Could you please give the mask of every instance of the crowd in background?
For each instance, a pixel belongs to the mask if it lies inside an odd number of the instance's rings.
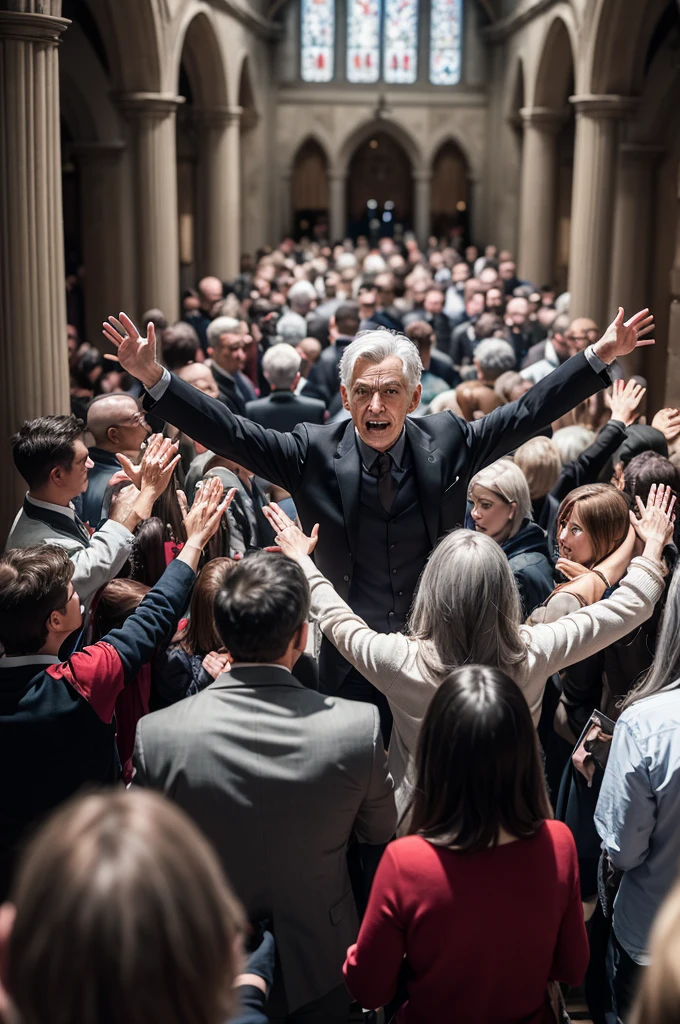
[[[542,413],[546,426],[496,458],[492,444],[464,481],[464,513],[418,548],[404,523],[420,497],[406,429],[387,450],[364,444],[353,386],[372,365],[395,366],[409,420],[453,432],[471,446],[518,399],[517,425],[555,372],[577,355],[586,374],[605,370],[593,347],[608,333],[545,283],[520,280],[512,253],[485,248],[362,239],[333,246],[290,239],[244,263],[236,281],[206,277],[182,297],[182,320],[169,325],[162,310],[146,310],[139,325],[164,369],[158,384],[140,380],[125,352],[68,328],[71,416],[46,415],[16,426],[12,457],[28,488],[0,561],[0,760],[6,782],[0,797],[0,919],[0,1018],[42,1024],[94,1021],[327,1024],[382,1017],[406,1023],[456,1020],[494,1024],[563,1021],[564,999],[581,988],[595,1024],[662,1024],[680,1017],[674,950],[680,940],[680,832],[680,609],[675,502],[680,492],[680,410],[647,410],[645,380],[626,373],[625,357],[610,364],[611,386]],[[347,492],[314,463],[305,488],[278,464],[312,465],[311,444],[336,428],[331,458],[341,462],[357,423],[356,536],[351,557],[392,573],[390,623],[374,616],[375,593],[330,570],[334,532],[347,523]],[[377,381],[365,426],[376,437],[392,428],[388,382]],[[222,454],[208,399],[228,410],[231,452]],[[316,514],[304,489],[331,487],[340,512]],[[135,326],[123,315],[112,317],[104,335],[133,345]],[[165,390],[193,410],[176,426]],[[351,668],[341,686],[329,683],[339,663]],[[372,513],[385,521],[384,533],[371,533]],[[442,507],[458,479],[442,481]],[[403,564],[390,553],[411,544]]]

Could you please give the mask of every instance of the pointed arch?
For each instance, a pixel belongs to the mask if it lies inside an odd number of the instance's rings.
[[[574,69],[573,48],[569,28],[563,18],[557,15],[549,25],[541,49],[539,62],[533,92],[533,106],[549,108],[555,110],[565,108],[569,97],[574,92]]]
[[[380,118],[365,121],[351,131],[341,144],[338,151],[337,166],[338,173],[346,174],[350,161],[358,147],[376,133],[383,132],[390,136],[402,147],[409,159],[414,171],[423,169],[424,162],[422,150],[409,131],[397,122],[387,118]]]
[[[173,88],[177,91],[180,75],[180,67],[183,66],[189,81],[194,106],[205,109],[226,107],[228,103],[227,77],[224,61],[217,34],[209,10],[200,10],[191,15],[178,34],[173,69]]]

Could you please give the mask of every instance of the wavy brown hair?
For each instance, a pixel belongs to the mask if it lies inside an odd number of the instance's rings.
[[[235,561],[227,557],[218,557],[207,563],[199,573],[191,597],[188,624],[179,637],[180,644],[190,654],[199,654],[204,655],[223,647],[223,642],[219,635],[215,624],[214,609],[215,598],[236,565]]]
[[[558,533],[570,520],[573,513],[577,508],[580,521],[589,538],[594,554],[593,564],[597,564],[619,547],[626,538],[630,524],[628,498],[611,485],[599,483],[579,487],[571,491],[560,504],[557,517]]]

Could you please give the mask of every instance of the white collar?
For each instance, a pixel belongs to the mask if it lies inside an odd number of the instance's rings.
[[[61,660],[56,655],[40,654],[30,654],[32,655],[14,656],[3,656],[0,660],[0,669],[19,667],[26,665],[46,665],[61,664]]]
[[[76,514],[72,502],[67,506],[58,505],[39,500],[33,497],[27,491],[26,496],[26,500],[37,507],[52,511],[66,516],[75,522]]]

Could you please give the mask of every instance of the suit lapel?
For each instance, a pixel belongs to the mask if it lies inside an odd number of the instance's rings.
[[[355,439],[355,430],[353,421],[349,419],[345,432],[335,453],[335,470],[341,497],[344,520],[351,552],[355,551],[359,521],[361,477],[361,463]]]
[[[405,426],[413,460],[413,466],[420,502],[430,541],[433,547],[437,544],[439,532],[440,504],[442,489],[443,453],[434,446],[434,442],[407,417]]]

